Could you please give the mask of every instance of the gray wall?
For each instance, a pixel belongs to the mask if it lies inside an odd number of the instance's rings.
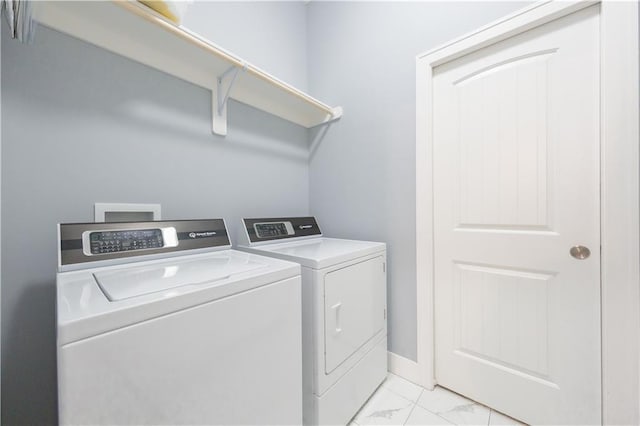
[[[416,269],[415,244],[415,56],[522,7],[523,3],[499,2],[321,2],[308,4],[308,83],[311,94],[332,105],[342,105],[345,110],[344,118],[332,126],[314,151],[310,164],[310,206],[327,235],[386,241],[388,245],[388,261],[389,347],[391,352],[416,360]]]
[[[225,217],[232,228],[236,226],[241,216],[307,215],[308,211],[308,190],[307,137],[304,129],[232,101],[229,107],[229,135],[223,139],[210,133],[210,97],[208,91],[42,27],[33,46],[22,45],[8,38],[3,18],[2,55],[2,200],[2,424],[45,424],[56,423],[55,304],[56,228],[57,222],[93,221],[93,202],[161,202],[163,219]],[[254,49],[262,55],[270,48],[267,40],[238,22],[236,34],[238,45],[254,39]],[[304,63],[299,51],[277,52],[278,65]],[[291,23],[292,38],[298,35],[300,21]],[[283,32],[285,22],[273,22]],[[294,75],[301,71],[294,67],[288,74]],[[223,19],[218,13],[211,22]],[[287,9],[280,3],[277,10]]]
[[[226,2],[197,0],[188,9],[184,19],[183,25],[256,66],[282,80],[302,90],[307,90],[307,76],[306,3],[301,1],[274,2],[270,1],[242,1]]]

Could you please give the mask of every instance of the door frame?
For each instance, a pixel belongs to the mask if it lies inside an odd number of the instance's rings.
[[[600,4],[600,69],[601,73],[600,116],[601,248],[602,424],[640,424],[640,195],[639,102],[639,7],[637,2],[544,0],[527,7],[455,40],[416,57],[416,265],[417,287],[417,360],[420,384],[431,389],[436,385],[434,358],[434,302],[433,187],[432,82],[433,68],[480,49],[595,4]]]

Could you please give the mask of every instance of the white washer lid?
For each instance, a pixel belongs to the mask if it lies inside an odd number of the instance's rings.
[[[204,284],[226,279],[233,275],[264,267],[264,264],[249,260],[244,262],[236,257],[224,256],[219,257],[186,261],[177,260],[175,263],[134,267],[129,267],[125,270],[115,271],[101,271],[93,274],[100,287],[110,301],[117,301],[188,285]]]
[[[57,273],[57,338],[59,346],[131,325],[238,294],[287,279],[300,279],[300,264],[233,250],[186,255],[176,257]],[[165,277],[160,280],[173,279],[173,284],[182,286],[163,290],[157,287],[141,291],[157,291],[119,300],[109,300],[94,276],[107,277],[112,273],[122,276],[137,270],[158,270],[168,272],[179,279]],[[227,279],[215,279],[219,275],[230,275]],[[198,269],[195,273],[184,272],[191,268]],[[185,265],[177,270],[167,267]],[[207,269],[217,269],[221,271],[203,271]],[[212,277],[214,281],[202,281]],[[131,291],[131,295],[140,291]]]
[[[308,267],[316,269],[320,269],[356,258],[384,251],[386,248],[386,243],[376,242],[328,238],[320,237],[282,243],[266,244],[255,247],[242,247],[254,253],[272,255],[279,258],[296,262]]]

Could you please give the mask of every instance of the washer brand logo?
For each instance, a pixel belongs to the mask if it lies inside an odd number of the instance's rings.
[[[212,237],[216,235],[216,232],[212,231],[206,231],[204,232],[191,232],[188,234],[190,238],[194,239],[199,238],[203,238]]]

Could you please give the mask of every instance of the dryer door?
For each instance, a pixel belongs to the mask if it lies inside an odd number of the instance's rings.
[[[386,275],[384,268],[384,257],[380,256],[327,273],[324,279],[325,303],[325,373],[329,374],[347,359],[369,340],[383,330],[385,325]]]

